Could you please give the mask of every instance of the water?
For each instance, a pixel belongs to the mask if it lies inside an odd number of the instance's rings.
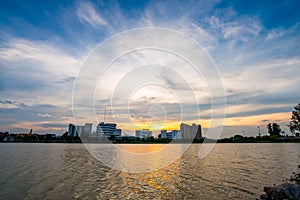
[[[0,199],[255,199],[259,197],[264,186],[271,186],[276,183],[282,183],[296,170],[300,160],[300,144],[289,143],[283,144],[217,144],[209,155],[203,159],[199,159],[197,155],[201,144],[193,144],[185,154],[170,165],[162,169],[147,173],[127,173],[118,171],[102,165],[90,155],[82,144],[6,144],[0,143]],[[127,149],[145,149],[145,146],[133,145],[123,145]],[[156,144],[150,144],[149,149],[157,148]]]

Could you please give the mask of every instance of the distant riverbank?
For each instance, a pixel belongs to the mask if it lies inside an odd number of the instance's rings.
[[[46,135],[41,135],[37,136],[37,135],[18,137],[9,136],[4,138],[1,138],[0,142],[5,143],[84,143],[104,143],[127,144],[163,144],[172,143],[176,144],[185,143],[300,143],[300,137],[291,136],[287,137],[262,136],[260,137],[245,137],[238,135],[233,136],[229,138],[223,138],[218,140],[208,139],[206,138],[190,140],[192,139],[181,139],[173,140],[165,138],[156,138],[152,137],[148,138],[140,138],[132,136],[126,136],[116,139],[112,139],[108,140],[107,138],[98,139],[100,138],[90,138],[70,137],[65,137],[57,136],[50,134]]]
[[[229,138],[225,138],[221,139],[218,140],[218,143],[275,143],[296,142],[300,142],[300,137],[292,136],[284,136],[286,137],[280,136],[262,136],[252,137],[237,135],[236,135]]]

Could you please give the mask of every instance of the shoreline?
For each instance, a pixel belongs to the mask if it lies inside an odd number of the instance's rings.
[[[290,143],[300,143],[299,139],[298,141],[294,141],[276,142],[269,141],[253,142],[211,142],[191,142],[193,143],[185,142],[172,142],[168,143],[160,142],[149,142],[145,143],[141,142],[137,143],[123,142],[124,143],[114,142],[105,142],[107,143],[99,142],[84,142],[86,143],[78,142],[57,142],[53,141],[45,142],[5,142],[1,141],[0,144],[2,143],[5,144],[39,144],[134,144],[138,145],[149,144],[208,144],[212,143],[221,144],[271,144]]]

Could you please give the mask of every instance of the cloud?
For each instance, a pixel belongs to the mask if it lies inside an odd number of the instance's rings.
[[[186,10],[181,7],[181,15],[173,18],[171,21],[166,18],[162,17],[162,13],[171,12],[167,16],[172,16],[175,12],[168,10],[163,3],[155,3],[146,8],[141,22],[131,19],[129,27],[135,24],[140,27],[147,26],[160,26],[178,30],[193,38],[202,45],[210,53],[220,66],[221,72],[224,76],[223,80],[225,84],[226,90],[231,90],[231,94],[227,98],[230,108],[229,118],[261,115],[287,111],[289,106],[294,103],[294,99],[298,97],[296,93],[288,88],[297,82],[291,78],[293,75],[291,71],[295,69],[296,65],[287,67],[291,70],[287,70],[281,66],[286,66],[286,59],[280,60],[271,60],[273,51],[266,39],[268,31],[263,26],[258,16],[252,16],[246,15],[240,16],[232,10],[228,9],[223,10],[226,16],[220,11],[210,17],[202,20],[199,14],[197,19],[194,18],[196,14],[191,10]],[[162,72],[156,76],[157,78],[164,81],[167,86],[172,89],[185,91],[191,89],[182,84],[182,80],[177,78],[176,74]],[[160,103],[167,108],[168,106],[163,103],[165,93],[157,89],[155,91],[163,95],[159,98],[142,98],[146,96],[141,95],[140,102],[143,102],[143,106],[139,105],[135,105],[137,110],[146,105],[145,103]],[[132,77],[121,86],[127,87],[129,83],[135,83],[139,79],[146,79],[152,73],[144,70],[144,75]],[[210,114],[209,110],[210,106],[205,104],[211,100],[206,96],[201,101],[204,105],[201,110],[203,118],[209,118]],[[111,72],[117,74],[128,67],[128,60],[124,60],[121,71]],[[236,104],[248,110],[241,110],[231,108]],[[283,106],[276,106],[272,107],[264,106],[270,103],[277,105],[287,103]],[[142,53],[138,55],[142,63],[142,58],[150,55]],[[126,24],[127,18],[117,18],[122,21],[121,24]],[[203,87],[199,87],[197,93],[203,95]],[[106,88],[114,88],[111,79],[109,83]],[[123,116],[126,110],[120,109],[118,114]],[[190,120],[195,119],[196,115],[186,116]],[[126,107],[126,102],[118,104],[121,107]],[[266,59],[264,52],[268,52],[269,58]],[[193,78],[191,76],[188,81],[193,82]],[[148,90],[147,95],[153,94]],[[124,93],[117,93],[122,97]],[[281,41],[283,45],[287,41]],[[164,56],[164,62],[168,58]],[[108,94],[103,91],[100,94]],[[189,96],[181,93],[181,96]],[[174,64],[169,61],[169,65]],[[107,98],[105,95],[101,97]],[[131,60],[136,59],[131,57]],[[254,107],[247,107],[249,105]]]
[[[15,106],[11,108],[4,108],[0,106],[1,119],[0,124],[1,129],[19,132],[27,132],[32,125],[34,130],[38,132],[44,132],[61,133],[63,128],[67,130],[67,124],[72,122],[72,116],[71,109],[65,106],[57,106],[49,104],[43,104],[37,103],[35,104],[29,104],[25,107],[17,107]],[[51,126],[51,124],[62,124],[59,126]],[[15,104],[8,104],[11,105],[17,105],[17,103],[11,102]],[[46,124],[50,124],[49,128]]]
[[[248,18],[243,18],[245,19],[240,19],[244,21],[240,21],[240,20],[233,22],[229,22],[223,23],[222,29],[223,35],[224,33],[223,37],[226,39],[230,39],[237,40],[237,39],[242,40],[245,42],[246,42],[247,37],[254,37],[254,38],[258,36],[261,30],[262,29],[260,24],[258,21]]]
[[[26,107],[29,106],[24,103],[18,102],[12,100],[0,99],[0,108],[5,109],[10,109],[15,108]]]
[[[45,103],[53,104],[54,101],[57,104],[71,104],[73,84],[76,76],[80,67],[81,58],[76,58],[70,55],[66,52],[48,41],[36,41],[10,37],[7,40],[3,41],[3,48],[0,49],[0,72],[2,76],[3,85],[2,86],[2,95],[9,99],[13,99],[19,102],[24,102],[24,100],[33,99]],[[11,104],[10,107],[14,107]]]
[[[76,74],[78,67],[79,62],[78,58],[75,58],[69,55],[62,49],[56,47],[48,41],[43,41],[27,40],[19,38],[11,38],[4,42],[4,46],[0,50],[0,59],[4,62],[10,62],[15,63],[22,62],[22,67],[24,68],[29,67],[33,67],[27,65],[38,65],[34,67],[37,69],[44,70],[55,74],[55,75],[63,73],[68,74]]]
[[[63,129],[67,129],[67,125],[64,123],[42,123],[38,125],[40,126],[47,129],[52,128]]]
[[[285,32],[286,31],[282,28],[276,28],[274,29],[273,29],[270,31],[269,32],[267,35],[266,39],[269,40],[275,39],[280,37],[284,36]]]
[[[173,29],[183,33],[192,38],[206,50],[220,69],[227,94],[228,116],[231,121],[227,121],[228,126],[250,125],[266,122],[258,120],[285,120],[286,115],[281,114],[277,117],[269,114],[276,113],[288,112],[288,108],[294,106],[300,97],[298,93],[300,53],[298,45],[300,28],[299,22],[290,26],[274,26],[270,29],[265,26],[262,16],[257,14],[242,12],[232,7],[220,7],[223,2],[215,1],[151,1],[135,7],[107,2],[100,2],[78,1],[71,5],[63,6],[54,13],[49,13],[49,18],[43,16],[34,21],[26,16],[8,16],[7,19],[15,19],[6,23],[1,23],[0,74],[0,90],[3,98],[0,102],[1,116],[1,127],[8,126],[19,128],[33,124],[45,132],[47,127],[52,130],[57,130],[61,123],[68,123],[72,121],[71,107],[73,83],[76,78],[83,60],[96,45],[116,33],[130,29],[154,26]],[[200,108],[200,115],[206,124],[209,119],[211,112],[210,98],[208,89],[191,73],[187,80],[178,78],[178,74],[167,71],[143,71],[135,71],[131,77],[124,78],[114,99],[115,107],[115,112],[123,121],[130,116],[125,108],[128,102],[122,101],[127,88],[134,89],[133,84],[141,80],[148,80],[152,78],[159,81],[185,98],[181,105],[189,112],[186,116],[187,121],[197,120],[198,116],[194,114],[195,106]],[[128,57],[120,62],[119,66],[110,71],[114,76],[109,78],[105,86],[106,90],[99,94],[96,104],[101,109],[111,101],[111,89],[115,86],[112,80],[121,80],[126,70],[130,68],[130,64],[150,63],[154,60],[162,59],[170,66],[177,66],[186,69],[186,65],[177,61],[171,56],[165,55],[161,58],[150,53],[140,52]],[[166,109],[171,123],[179,114],[175,99],[164,90],[157,88],[150,88],[136,95],[130,109],[148,111],[145,107],[154,104],[159,104]],[[189,82],[197,95],[200,105],[190,105],[188,100],[191,96],[189,87],[184,81]],[[85,102],[79,102],[78,108],[83,114],[90,109],[85,107]],[[26,98],[39,101],[35,105],[26,102]],[[161,109],[153,110],[153,115],[159,117]],[[147,118],[148,113],[142,113],[140,119]],[[80,118],[82,123],[91,120],[86,118]],[[112,51],[108,51],[102,58],[106,58]],[[215,100],[218,108],[218,96]],[[62,20],[57,24],[57,18]],[[111,49],[117,52],[121,49]],[[145,58],[151,58],[146,63]],[[155,72],[155,77],[149,75]],[[103,110],[97,112],[103,115]],[[128,128],[128,123],[122,125]],[[187,69],[183,73],[190,73]],[[85,100],[90,101],[87,95]],[[160,38],[166,38],[163,34]]]
[[[48,118],[52,116],[51,115],[46,113],[41,113],[37,114],[37,115],[44,118]]]
[[[79,19],[81,22],[85,22],[94,27],[103,26],[108,24],[104,18],[98,13],[94,7],[95,7],[91,2],[85,1],[81,1],[83,2],[80,2],[77,8],[77,15]]]

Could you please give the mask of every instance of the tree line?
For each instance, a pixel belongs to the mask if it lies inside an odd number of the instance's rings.
[[[293,135],[298,136],[300,135],[300,102],[299,104],[295,106],[291,116],[289,124],[287,126],[289,127],[290,131]],[[268,132],[270,136],[280,136],[282,132],[280,127],[281,126],[276,123],[269,123],[267,126]]]

